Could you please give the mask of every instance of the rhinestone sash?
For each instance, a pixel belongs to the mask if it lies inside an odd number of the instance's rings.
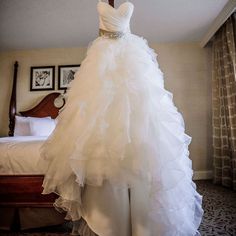
[[[99,36],[105,36],[106,38],[115,39],[121,38],[126,33],[117,31],[116,32],[108,31],[101,29],[99,29]]]

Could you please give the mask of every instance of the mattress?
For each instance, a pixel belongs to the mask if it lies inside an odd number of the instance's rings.
[[[0,138],[0,175],[33,175],[44,174],[42,170],[39,170],[37,163],[38,163],[40,156],[40,148],[43,143],[47,138],[46,136],[20,136],[18,137],[8,137]]]

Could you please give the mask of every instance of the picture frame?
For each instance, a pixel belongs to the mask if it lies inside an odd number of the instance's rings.
[[[68,86],[70,83],[74,78],[75,73],[79,70],[80,66],[80,64],[76,64],[72,65],[59,65],[58,68],[58,89],[61,90],[65,90],[69,87]]]
[[[30,91],[39,91],[54,90],[55,86],[55,66],[39,66],[35,67],[31,67],[30,78]]]

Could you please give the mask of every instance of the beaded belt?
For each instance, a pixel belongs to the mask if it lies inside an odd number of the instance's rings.
[[[122,37],[123,35],[124,37],[124,33],[119,31],[114,32],[110,31],[102,30],[104,29],[99,29],[99,36],[104,36],[111,39],[117,39]]]

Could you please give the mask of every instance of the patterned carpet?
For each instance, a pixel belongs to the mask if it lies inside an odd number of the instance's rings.
[[[219,186],[213,185],[211,181],[196,181],[197,187],[200,194],[203,195],[203,206],[205,213],[199,230],[202,236],[236,236],[236,193],[226,188]],[[17,233],[2,231],[0,231],[0,236],[54,236],[58,235],[61,236],[65,236],[70,235],[71,229],[71,224],[67,222],[63,225],[59,226],[30,230]]]
[[[200,230],[202,236],[216,236],[220,235],[229,236],[236,236],[236,193],[228,189],[221,186],[213,185],[211,181],[198,181],[197,184],[199,193],[203,196],[203,200],[204,216],[199,230]]]

